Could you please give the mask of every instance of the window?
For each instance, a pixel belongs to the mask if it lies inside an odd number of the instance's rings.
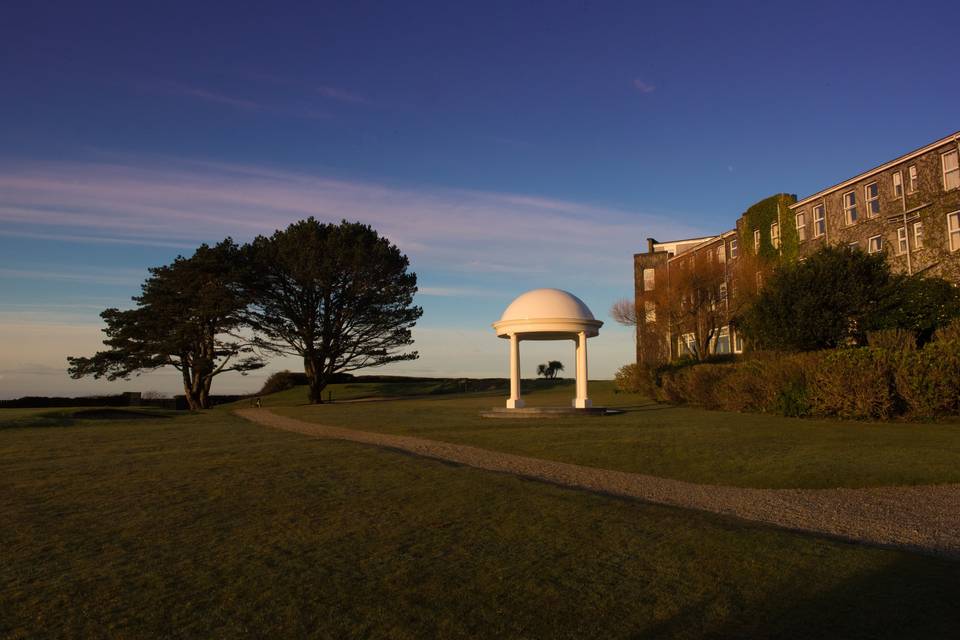
[[[865,199],[867,210],[867,215],[870,217],[876,216],[880,213],[879,190],[878,183],[874,182],[864,186],[865,195]]]
[[[696,339],[694,333],[687,333],[678,337],[678,347],[679,355],[687,355],[696,356]]]
[[[883,238],[880,234],[869,238],[868,243],[868,253],[880,253],[883,249]]]
[[[780,247],[780,236],[779,223],[772,223],[770,229],[771,245],[776,249]]]
[[[719,286],[719,296],[721,301],[725,301],[727,298],[727,287],[726,283],[721,283]]]
[[[726,263],[726,257],[725,244],[721,244],[721,245],[717,247],[716,254],[718,262],[722,263]]]
[[[899,198],[903,196],[902,173],[898,171],[892,174],[893,188],[895,196]]]
[[[823,204],[821,204],[814,207],[814,217],[815,237],[819,237],[824,235],[826,231],[825,216],[825,208]]]
[[[846,224],[851,225],[856,223],[858,219],[858,215],[855,190],[843,194],[843,206],[845,214]]]
[[[643,291],[653,291],[655,288],[655,269],[651,268],[644,268],[643,271]]]
[[[918,177],[918,171],[916,165],[910,165],[908,168],[908,186],[907,193],[913,193],[917,191]]]
[[[805,212],[800,212],[796,214],[796,227],[798,235],[798,240],[801,242],[805,241],[806,237],[806,233]]]
[[[730,256],[733,260],[738,257],[738,240],[735,238],[730,240]]]
[[[734,331],[733,334],[733,353],[743,353],[743,342],[742,338],[738,332]]]
[[[955,251],[960,249],[960,211],[947,214],[947,222],[949,242],[950,251]]]
[[[854,250],[858,250],[859,248],[859,242],[854,242],[848,243],[849,248],[850,248]]]
[[[645,318],[645,323],[656,323],[656,306],[654,302],[648,300],[644,302]]]
[[[941,160],[943,175],[944,190],[950,190],[960,187],[960,157],[957,150],[953,150],[941,155]]]
[[[897,254],[902,255],[908,251],[908,235],[906,227],[901,227],[897,229]]]
[[[914,249],[923,249],[923,222],[916,222],[914,225]]]
[[[730,353],[730,342],[729,327],[722,327],[717,333],[715,339],[713,352],[717,354],[726,354]]]
[[[755,254],[759,254],[760,248],[760,233],[759,229],[754,229],[753,233],[754,243],[754,250]]]

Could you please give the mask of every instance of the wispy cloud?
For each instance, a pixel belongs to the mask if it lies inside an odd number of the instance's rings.
[[[307,106],[291,106],[275,104],[232,95],[202,87],[182,85],[177,83],[163,82],[155,83],[141,83],[140,88],[155,93],[185,97],[223,106],[250,113],[259,113],[310,119],[325,119],[331,117],[327,112]]]
[[[502,297],[503,293],[495,290],[465,287],[422,286],[418,288],[418,295],[433,297],[479,298]]]
[[[266,108],[261,104],[252,100],[247,100],[243,98],[237,98],[197,87],[187,87],[176,84],[170,84],[168,92],[180,95],[225,105],[246,111],[262,111]]]
[[[638,78],[634,78],[632,82],[633,87],[638,91],[643,94],[648,94],[652,93],[656,90],[656,86],[642,80]]]
[[[329,86],[319,86],[316,90],[321,96],[342,102],[358,104],[369,104],[370,100],[360,95],[341,88]]]
[[[72,282],[80,283],[106,285],[126,285],[135,284],[143,279],[148,275],[146,271],[117,269],[77,269],[73,267],[66,269],[54,271],[39,269],[18,269],[0,268],[0,278],[5,278],[17,280],[38,280]]]
[[[390,238],[413,258],[415,267],[462,273],[523,275],[529,280],[544,281],[551,277],[596,283],[610,278],[629,280],[631,256],[648,236],[683,236],[699,232],[674,218],[540,196],[435,188],[403,188],[372,182],[339,180],[320,175],[261,166],[170,158],[124,156],[115,160],[71,163],[0,162],[0,221],[6,234],[81,242],[149,243],[178,248],[230,235],[242,241],[311,215],[325,221],[356,220],[368,223]]]

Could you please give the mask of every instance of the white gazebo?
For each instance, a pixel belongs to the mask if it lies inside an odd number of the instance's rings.
[[[520,409],[525,406],[520,394],[520,367],[519,346],[520,340],[573,340],[576,345],[576,396],[572,403],[574,408],[587,409],[592,406],[588,392],[587,339],[598,335],[602,322],[596,319],[583,301],[569,292],[551,288],[530,290],[516,298],[503,313],[501,319],[492,325],[499,338],[510,339],[510,397],[506,402],[506,409]]]

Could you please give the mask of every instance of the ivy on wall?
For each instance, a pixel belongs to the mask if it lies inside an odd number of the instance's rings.
[[[739,232],[739,243],[742,251],[753,251],[754,243],[753,229],[760,229],[760,257],[766,261],[792,261],[797,258],[799,251],[799,239],[793,214],[788,207],[797,201],[796,195],[780,193],[755,203],[743,214]],[[771,225],[775,222],[779,222],[781,246],[777,249],[773,246],[771,236]]]

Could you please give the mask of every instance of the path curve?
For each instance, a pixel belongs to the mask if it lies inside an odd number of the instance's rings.
[[[264,409],[237,409],[237,415],[265,426],[317,437],[345,440],[405,451],[414,454],[486,470],[507,473],[570,487],[633,498],[648,502],[721,514],[789,529],[826,535],[846,540],[960,559],[960,484],[852,489],[757,489],[698,484],[647,475],[610,470],[517,455],[427,439],[340,428],[285,417]]]

